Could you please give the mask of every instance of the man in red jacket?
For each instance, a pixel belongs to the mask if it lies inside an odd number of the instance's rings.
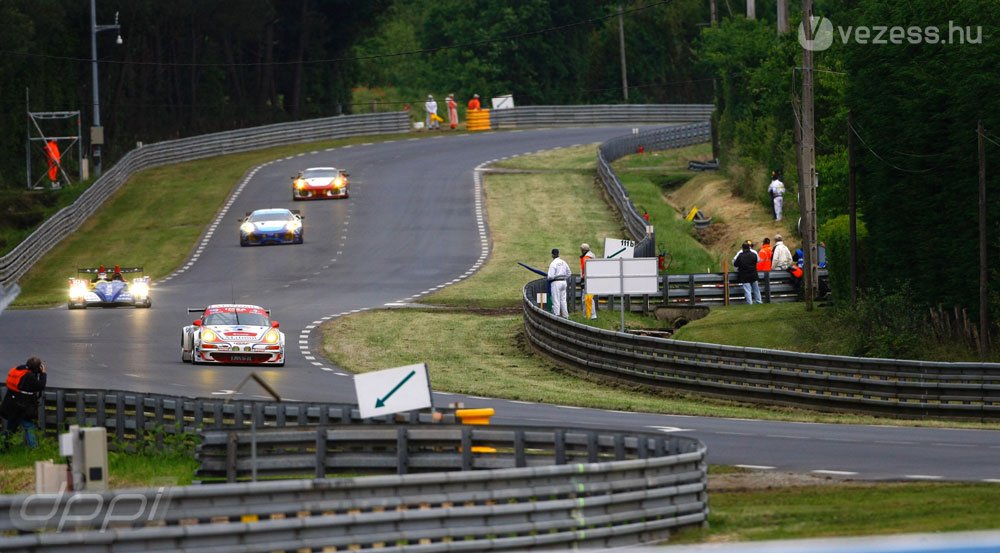
[[[0,414],[7,422],[4,431],[4,442],[20,427],[24,427],[25,443],[32,448],[36,448],[38,444],[34,432],[38,415],[39,399],[46,386],[47,378],[45,364],[37,357],[33,356],[28,359],[25,364],[12,368],[8,373],[5,384],[7,390],[0,405]]]

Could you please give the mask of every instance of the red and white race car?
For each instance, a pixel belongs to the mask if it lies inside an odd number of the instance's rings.
[[[292,200],[339,198],[349,198],[349,173],[334,167],[315,167],[305,169],[292,179]]]
[[[285,366],[285,335],[278,328],[278,322],[270,320],[269,311],[255,305],[239,304],[214,304],[204,308],[189,308],[188,312],[202,312],[202,317],[182,329],[181,361],[197,364],[205,363]]]

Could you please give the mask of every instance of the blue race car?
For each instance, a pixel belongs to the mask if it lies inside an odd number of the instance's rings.
[[[87,307],[104,307],[133,306],[137,308],[151,308],[150,281],[149,276],[141,276],[142,267],[129,267],[123,268],[117,265],[110,271],[102,265],[95,268],[79,268],[77,278],[68,278],[69,286],[67,308],[72,309],[83,309]],[[123,275],[140,272],[140,276],[131,279],[131,284]],[[86,275],[85,279],[79,276]]]
[[[240,246],[275,244],[303,244],[304,238],[303,217],[299,211],[280,208],[271,208],[269,209],[261,209],[246,213],[244,217],[240,219]]]

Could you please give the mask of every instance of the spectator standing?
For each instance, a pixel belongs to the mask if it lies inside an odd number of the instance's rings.
[[[758,280],[757,268],[758,256],[751,248],[751,242],[746,240],[741,247],[741,252],[736,255],[733,262],[734,267],[737,269],[737,280],[741,285],[744,291],[745,300],[747,304],[762,303]]]
[[[448,114],[450,128],[453,130],[457,129],[458,123],[457,103],[454,99],[454,94],[449,94],[446,99]]]
[[[778,177],[777,171],[772,171],[772,180],[768,188],[768,191],[772,199],[774,215],[776,221],[780,221],[782,219],[783,195],[785,192],[785,187],[783,183]]]
[[[472,99],[467,104],[468,111],[479,111],[481,108],[479,96],[478,94],[474,94]]]
[[[564,318],[568,318],[567,294],[567,281],[571,274],[570,268],[566,262],[560,258],[558,249],[552,249],[551,254],[553,259],[548,268],[547,277],[551,287],[552,311],[556,316],[560,316]]]
[[[439,128],[439,125],[437,121],[437,104],[432,95],[429,94],[425,103],[426,119],[427,130],[434,130]]]
[[[775,236],[775,243],[772,252],[772,270],[787,270],[792,266],[793,262],[791,253],[785,244],[783,242],[781,234]]]
[[[595,255],[591,250],[589,244],[584,243],[580,245],[581,254],[580,258],[581,272],[581,282],[585,285],[586,273],[586,264],[589,259],[594,259]],[[594,294],[584,294],[584,302],[585,316],[592,320],[597,318],[595,300]]]
[[[757,252],[758,256],[757,271],[770,272],[772,265],[772,250],[770,238],[764,236],[760,250]]]
[[[8,373],[5,384],[7,391],[0,405],[0,416],[7,420],[4,432],[4,442],[20,427],[24,429],[25,443],[31,448],[36,448],[38,444],[34,432],[38,415],[39,399],[46,386],[47,378],[45,365],[38,357],[32,356],[22,365],[12,368]]]

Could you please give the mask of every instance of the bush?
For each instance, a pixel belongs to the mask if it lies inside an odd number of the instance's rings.
[[[849,350],[849,355],[868,357],[895,358],[916,358],[925,337],[922,332],[924,325],[921,310],[915,308],[914,295],[909,284],[904,281],[900,285],[891,288],[883,285],[860,294],[855,306],[843,301],[836,311],[836,320],[847,329]]]
[[[829,273],[829,279],[833,300],[840,304],[848,303],[851,297],[850,282],[850,239],[849,216],[841,215],[830,220],[819,229],[819,239],[826,244],[827,265]],[[866,245],[868,234],[865,225],[859,218],[857,224],[859,287],[864,287],[865,279],[862,273],[863,267],[867,266],[865,254],[867,250]]]

